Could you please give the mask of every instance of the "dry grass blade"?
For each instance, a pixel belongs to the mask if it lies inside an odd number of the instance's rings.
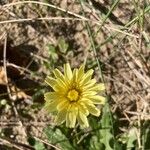
[[[83,21],[86,21],[95,23],[97,25],[101,26],[101,22],[100,24],[99,21],[92,20],[90,19],[77,14],[70,11],[68,11],[62,8],[58,7],[57,6],[46,3],[34,1],[24,1],[20,2],[16,2],[4,5],[3,4],[3,8],[22,4],[27,4],[31,3],[36,4],[47,6],[61,11],[73,16],[78,18]],[[137,35],[131,34],[127,32],[121,30],[114,27],[111,27],[107,25],[105,25],[106,28],[110,30],[111,30],[127,35],[135,38],[139,38],[139,36]],[[13,22],[19,22],[19,20],[22,22],[23,21],[28,21],[35,20],[31,18],[27,18],[25,19],[21,19],[13,20],[12,21]],[[5,21],[1,21],[0,24],[9,23],[11,23],[11,21],[12,20],[7,20]],[[51,18],[35,18],[38,20],[51,20]],[[62,17],[58,18],[61,19],[61,18]],[[57,20],[57,17],[56,18]]]
[[[9,98],[11,101],[11,102],[13,109],[14,112],[16,117],[20,120],[19,121],[20,126],[17,128],[21,128],[23,136],[26,137],[27,135],[24,127],[21,121],[17,110],[14,104],[14,99],[11,92],[9,85],[7,74],[7,69],[6,58],[7,44],[7,34],[6,34],[4,43],[3,56],[3,63],[5,75],[6,79],[5,77],[6,82],[7,90]]]
[[[14,148],[18,150],[24,150],[15,144],[8,141],[4,139],[0,138],[0,142],[4,145],[6,145],[12,148]]]
[[[39,138],[34,136],[34,137],[36,140],[41,142],[51,147],[52,147],[57,150],[63,150],[59,148],[43,140]]]

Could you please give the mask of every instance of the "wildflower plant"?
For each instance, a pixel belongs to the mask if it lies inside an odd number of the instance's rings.
[[[74,128],[76,124],[76,122],[78,122],[81,128],[85,128],[89,126],[88,120],[87,118],[89,114],[91,114],[95,116],[99,116],[100,114],[100,109],[95,105],[100,104],[104,104],[105,102],[105,97],[98,95],[100,91],[104,91],[104,84],[102,83],[97,84],[95,79],[92,79],[93,70],[91,69],[85,73],[84,71],[85,67],[83,63],[79,69],[76,69],[76,68],[72,71],[70,66],[68,62],[67,64],[64,64],[64,74],[62,74],[57,68],[53,71],[55,78],[48,76],[45,81],[54,91],[45,93],[44,98],[45,96],[45,109],[49,112],[56,112],[57,114],[55,120],[58,126],[59,125],[65,122],[66,122],[66,126],[70,128]]]

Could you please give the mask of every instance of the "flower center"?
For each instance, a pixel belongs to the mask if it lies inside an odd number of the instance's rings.
[[[70,101],[77,101],[79,96],[79,94],[76,90],[72,89],[74,90],[70,90],[67,95],[67,97],[68,97]]]

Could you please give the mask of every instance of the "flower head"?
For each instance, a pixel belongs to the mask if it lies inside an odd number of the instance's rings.
[[[104,84],[100,83],[101,84],[96,84],[96,80],[95,79],[91,79],[92,77],[93,71],[92,69],[88,71],[85,74],[84,69],[85,65],[81,65],[80,69],[75,69],[72,71],[70,66],[68,62],[67,64],[64,65],[64,74],[62,74],[57,68],[53,71],[55,78],[48,76],[45,81],[48,85],[52,87],[54,91],[52,92],[48,92],[44,95],[45,99],[45,107],[49,112],[53,112],[56,111],[57,113],[56,120],[57,124],[61,124],[65,122],[66,120],[66,126],[71,128],[75,127],[76,121],[80,124],[81,128],[84,128],[89,126],[87,118],[88,115],[91,114],[95,116],[99,116],[100,114],[100,109],[99,109],[94,105],[97,104],[104,104],[105,102],[105,98],[101,96],[98,95],[99,92],[105,89]]]

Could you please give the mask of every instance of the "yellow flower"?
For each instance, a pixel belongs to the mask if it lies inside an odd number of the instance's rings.
[[[101,96],[98,95],[98,92],[104,90],[104,84],[96,84],[96,80],[95,79],[91,79],[93,73],[92,69],[84,73],[84,68],[85,66],[83,65],[78,69],[71,70],[69,63],[68,63],[64,65],[64,74],[63,74],[57,69],[56,68],[53,72],[56,78],[53,78],[48,76],[45,81],[48,85],[52,87],[54,91],[53,92],[49,92],[44,95],[45,99],[45,107],[47,111],[52,112],[56,111],[57,112],[56,121],[57,124],[61,124],[65,122],[66,120],[66,126],[72,128],[74,128],[77,120],[81,127],[82,128],[84,128],[89,126],[89,124],[87,118],[88,115],[91,114],[95,116],[99,116],[100,114],[100,109],[99,109],[94,105],[97,104],[104,104],[105,102],[105,98]]]

